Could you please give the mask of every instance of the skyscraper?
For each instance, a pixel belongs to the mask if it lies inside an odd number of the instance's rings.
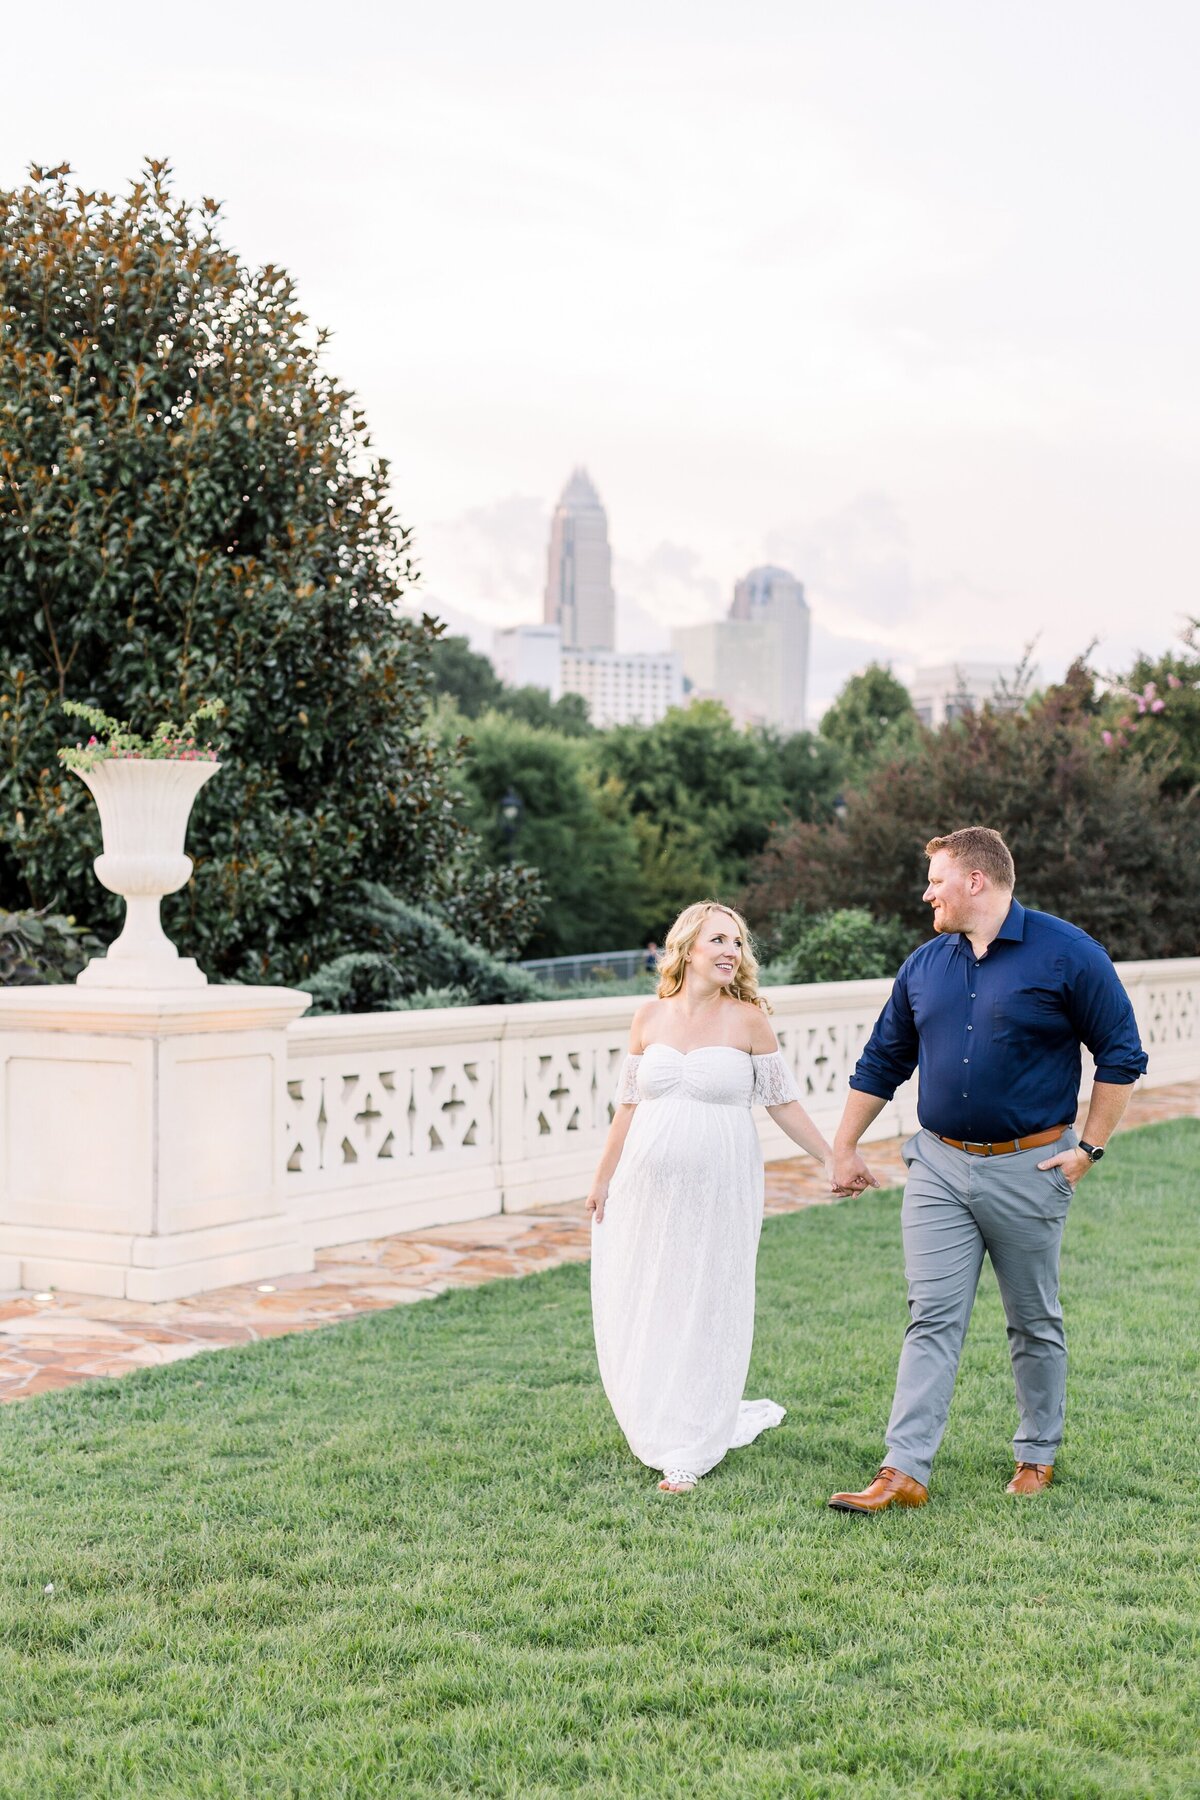
[[[779,647],[777,722],[785,731],[805,730],[810,614],[802,583],[788,571],[770,565],[757,567],[736,583],[729,619],[777,626]]]
[[[549,549],[544,621],[561,626],[563,650],[612,650],[615,646],[615,600],[611,575],[611,559],[606,514],[594,486],[585,470],[577,467],[565,487],[553,515]]]
[[[787,571],[769,566],[755,568],[735,584],[734,597],[727,618],[673,631],[673,644],[683,657],[684,672],[696,695],[719,697],[739,724],[771,725],[790,733],[805,729],[810,614],[802,583]]]

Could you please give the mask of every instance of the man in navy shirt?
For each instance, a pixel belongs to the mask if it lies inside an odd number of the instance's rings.
[[[936,937],[907,958],[856,1068],[835,1145],[835,1186],[847,1194],[878,1184],[856,1151],[862,1133],[917,1067],[920,1131],[903,1146],[908,1173],[901,1216],[910,1310],[882,1467],[865,1491],[833,1495],[833,1508],[858,1513],[926,1503],[931,1466],[943,1433],[984,1254],[992,1261],[1004,1304],[1019,1413],[1011,1494],[1033,1494],[1049,1486],[1064,1424],[1066,1357],[1058,1278],[1061,1236],[1074,1187],[1101,1156],[1146,1062],[1129,1000],[1104,949],[1081,930],[1051,915],[1025,909],[1013,897],[1015,873],[1011,855],[998,832],[974,826],[931,841],[928,890]],[[1082,1141],[1073,1130],[1081,1075],[1081,1041],[1096,1059],[1095,1081]]]

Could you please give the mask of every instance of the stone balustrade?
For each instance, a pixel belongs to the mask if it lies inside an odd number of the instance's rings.
[[[635,999],[615,998],[298,1020],[288,1031],[287,1206],[302,1239],[315,1247],[578,1197],[584,1194],[602,1145]],[[891,987],[887,979],[773,988],[773,1024],[811,1115],[829,1135],[836,1125],[854,1064]],[[1120,964],[1150,1058],[1147,1084],[1160,1085],[1200,1077],[1200,959]],[[902,1088],[872,1128],[872,1137],[907,1135],[916,1125],[916,1080]],[[771,1160],[798,1152],[764,1112],[759,1125],[765,1156]],[[1083,1092],[1090,1090],[1091,1063],[1086,1064]]]
[[[23,1285],[155,1302],[311,1268],[318,1247],[583,1196],[600,1151],[636,1000],[626,998],[301,1019],[307,996],[291,990],[213,986],[197,989],[25,988],[0,991],[0,1289]],[[849,1074],[890,987],[887,980],[772,989],[775,1027],[811,1114],[829,1134],[839,1115]],[[1200,962],[1199,958],[1120,965],[1150,1057],[1149,1086],[1200,1078]],[[879,1137],[909,1132],[916,1122],[915,1083],[908,1083],[874,1125]],[[796,1153],[765,1112],[758,1125],[769,1159]]]

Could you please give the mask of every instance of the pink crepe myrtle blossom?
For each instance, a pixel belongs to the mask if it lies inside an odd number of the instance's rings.
[[[111,717],[97,707],[65,698],[61,704],[66,714],[84,717],[95,728],[86,745],[78,741],[71,748],[61,747],[57,755],[64,765],[82,773],[105,760],[198,760],[219,762],[219,750],[209,740],[201,747],[193,734],[195,725],[202,720],[221,717],[227,710],[224,701],[205,701],[180,725],[170,721],[162,722],[150,737],[142,737],[125,722]]]

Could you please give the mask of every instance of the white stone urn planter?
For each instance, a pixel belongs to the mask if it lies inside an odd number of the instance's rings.
[[[160,918],[161,898],[185,886],[193,870],[192,859],[183,852],[187,823],[197,792],[221,765],[214,760],[110,757],[75,771],[93,793],[100,814],[104,850],[92,865],[101,884],[127,901],[124,928],[104,956],[92,958],[76,980],[90,987],[172,989],[206,986],[207,978],[192,958],[182,958],[163,930]]]

